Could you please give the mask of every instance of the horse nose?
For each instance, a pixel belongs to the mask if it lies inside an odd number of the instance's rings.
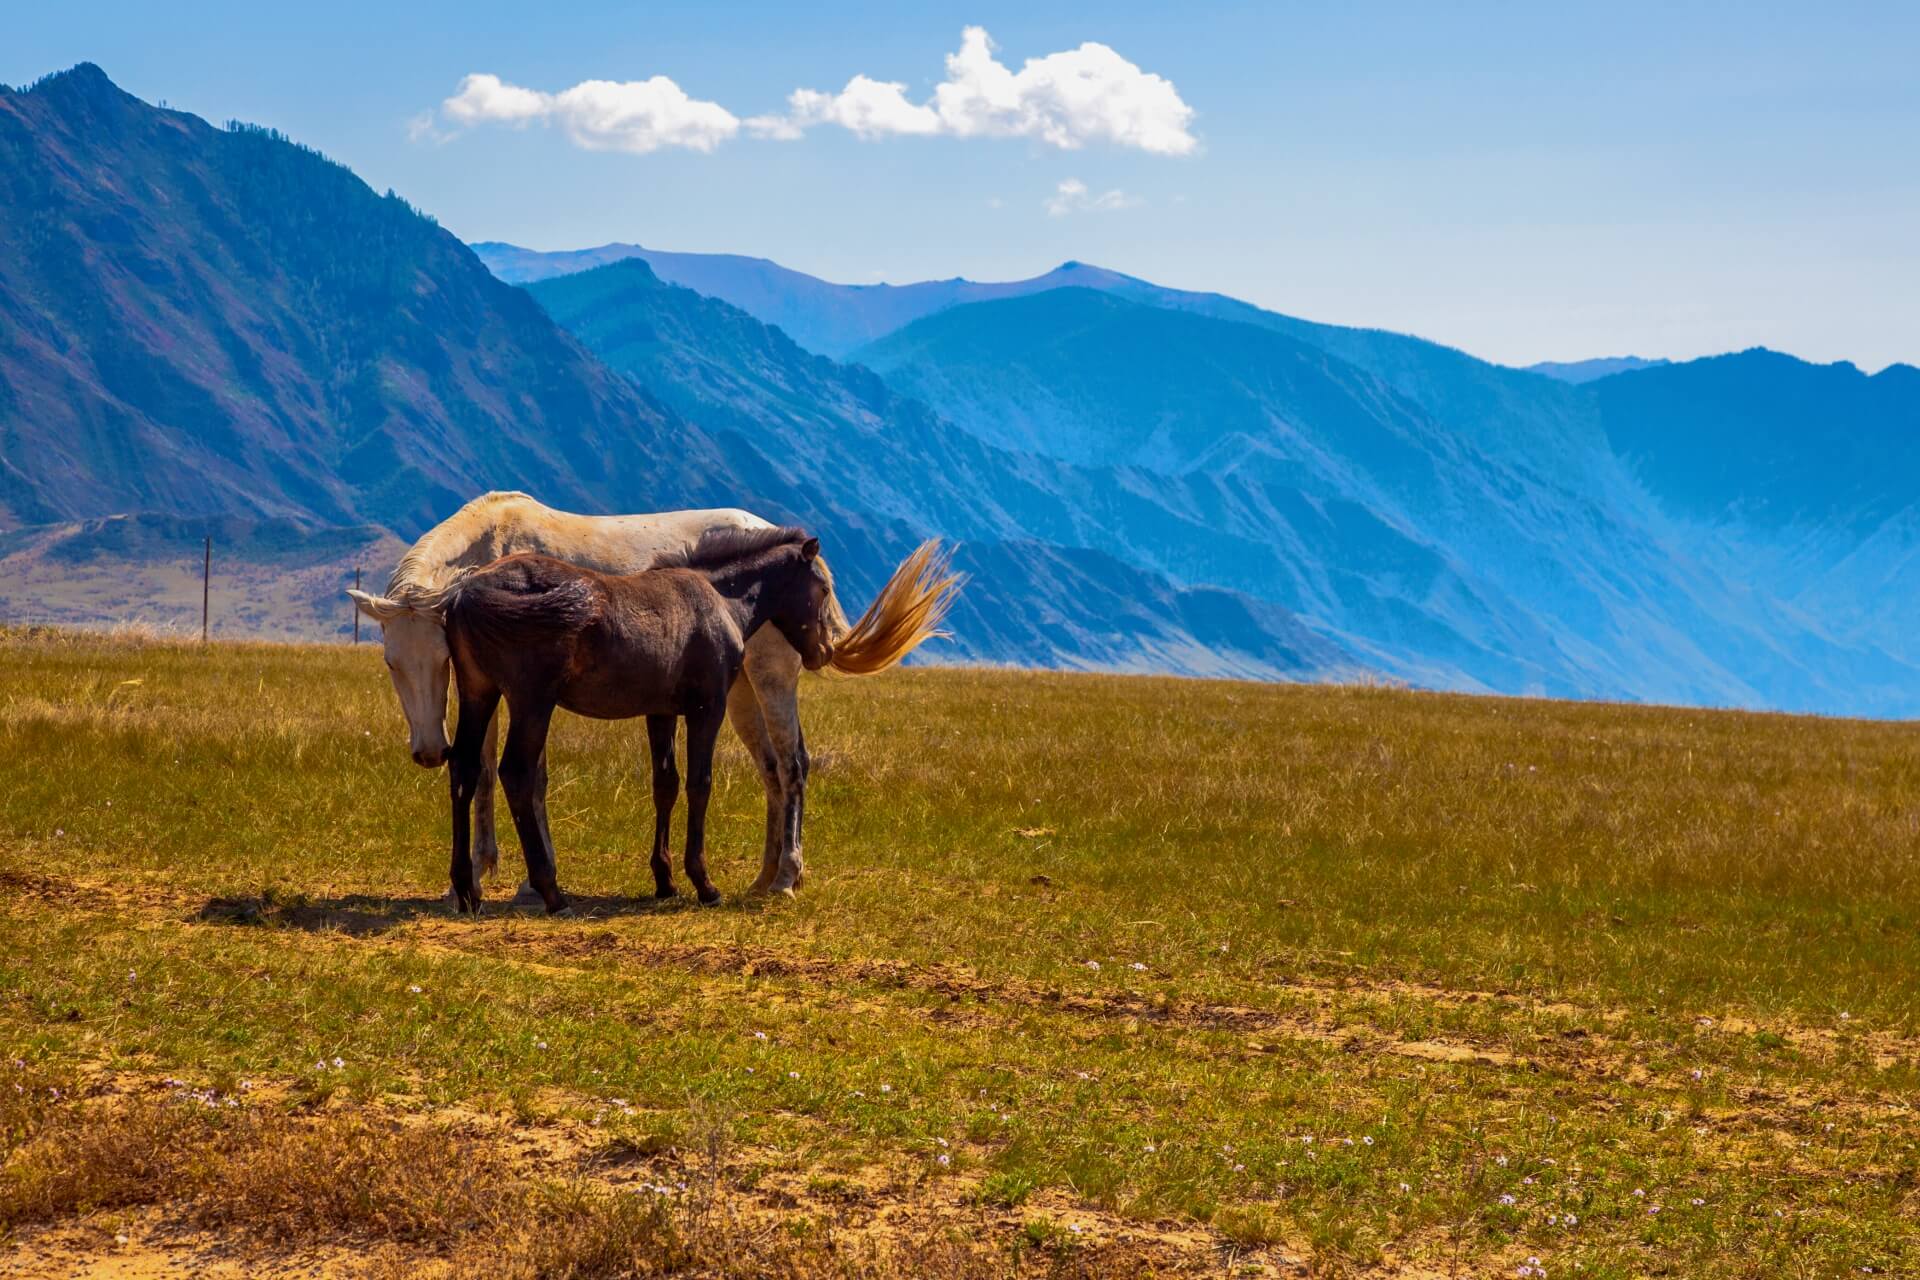
[[[415,763],[423,767],[436,768],[443,764],[445,754],[444,750],[415,749],[412,753],[412,757]]]

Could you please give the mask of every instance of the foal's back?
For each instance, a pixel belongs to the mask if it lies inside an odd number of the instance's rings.
[[[508,695],[549,696],[577,714],[607,718],[686,712],[693,705],[721,696],[745,645],[721,597],[702,573],[677,567],[613,576],[532,552],[507,557],[467,577],[447,613],[448,641],[464,685],[475,674]]]

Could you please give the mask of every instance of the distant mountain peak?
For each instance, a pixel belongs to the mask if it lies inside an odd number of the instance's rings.
[[[1664,358],[1645,358],[1634,355],[1626,355],[1566,362],[1546,361],[1524,366],[1525,371],[1540,374],[1563,382],[1579,385],[1618,374],[1665,366],[1671,362]]]
[[[101,67],[94,63],[83,61],[70,68],[47,75],[27,86],[24,91],[31,95],[46,97],[64,103],[85,103],[106,104],[137,101],[116,85]]]

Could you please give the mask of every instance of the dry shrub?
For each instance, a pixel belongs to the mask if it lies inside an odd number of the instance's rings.
[[[1123,1246],[1010,1249],[987,1232],[932,1225],[886,1240],[855,1237],[821,1224],[802,1231],[736,1214],[717,1178],[696,1179],[689,1194],[669,1197],[582,1180],[529,1179],[499,1143],[476,1131],[349,1113],[296,1116],[257,1107],[207,1106],[204,1101],[150,1100],[46,1104],[41,1092],[37,1125],[11,1146],[0,1176],[0,1231],[116,1208],[163,1206],[184,1225],[221,1232],[257,1244],[285,1246],[351,1240],[366,1246],[365,1273],[388,1280],[422,1280],[423,1274],[486,1275],[504,1280],[612,1280],[616,1277],[681,1275],[763,1277],[769,1280],[879,1280],[905,1274],[935,1280],[1153,1275],[1153,1258]],[[27,1110],[0,1102],[0,1124]]]

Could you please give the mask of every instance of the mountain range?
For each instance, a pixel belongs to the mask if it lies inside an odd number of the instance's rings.
[[[1379,676],[1445,688],[1894,715],[1920,710],[1920,660],[1909,587],[1920,585],[1920,371],[1899,365],[1875,375],[1758,350],[1684,364],[1625,358],[1508,369],[1406,334],[1325,325],[1071,261],[1032,280],[847,287],[745,256],[665,253],[622,243],[561,254],[458,241],[403,202],[278,135],[148,107],[85,65],[0,97],[0,572],[58,602],[55,566],[139,565],[180,553],[207,523],[278,582],[293,573],[285,527],[331,556],[385,554],[482,488],[511,486],[583,511],[740,504],[817,527],[856,598],[919,536],[958,537],[972,581],[943,657],[1000,663],[1296,678]],[[310,564],[319,626],[327,588]]]
[[[1176,290],[1076,262],[1023,282],[837,286],[756,258],[658,253],[621,245],[551,256],[481,244],[480,256],[545,299],[556,278],[586,264],[639,260],[879,374],[888,386],[985,443],[1066,466],[1043,483],[1054,493],[1103,472],[1153,501],[1120,524],[1060,532],[1183,581],[1207,580],[1282,605],[1376,670],[1417,683],[1459,688],[1897,714],[1919,705],[1908,593],[1888,590],[1916,569],[1910,495],[1920,494],[1909,446],[1919,435],[1910,366],[1868,377],[1850,365],[1818,366],[1760,350],[1679,365],[1631,357],[1518,371],[1403,334],[1314,324],[1216,294]],[[1877,500],[1804,507],[1810,494],[1878,485]],[[1769,524],[1763,514],[1789,497],[1801,505],[1795,519]],[[1197,547],[1178,535],[1196,523],[1210,535]]]
[[[395,196],[379,196],[346,169],[269,131],[158,109],[120,91],[100,69],[86,64],[0,96],[0,532],[0,575],[33,591],[3,594],[10,617],[91,621],[103,598],[99,578],[172,582],[204,532],[220,533],[222,568],[247,579],[296,567],[275,553],[274,521],[309,530],[303,572],[331,565],[338,586],[379,539],[336,534],[371,527],[407,542],[479,491],[521,488],[556,506],[583,511],[641,511],[730,504],[809,524],[828,542],[838,577],[857,603],[920,537],[950,530],[904,496],[917,488],[911,475],[854,485],[818,461],[836,456],[828,439],[778,441],[760,434],[754,406],[693,421],[671,405],[712,405],[675,381],[707,379],[780,336],[742,313],[746,338],[645,381],[614,371],[524,292],[497,279],[466,246]],[[1279,606],[1168,578],[1081,544],[1053,545],[1007,520],[972,523],[962,563],[974,576],[950,658],[1272,677],[1358,669],[1335,643],[1307,632]],[[338,633],[351,623],[333,589],[300,603],[304,626]],[[177,618],[191,610],[138,590],[116,597]],[[903,432],[932,417],[919,406],[889,406]],[[966,434],[932,423],[926,440],[977,448]],[[961,473],[921,451],[916,467]],[[817,427],[851,425],[822,412]],[[998,476],[1012,460],[981,463]]]

